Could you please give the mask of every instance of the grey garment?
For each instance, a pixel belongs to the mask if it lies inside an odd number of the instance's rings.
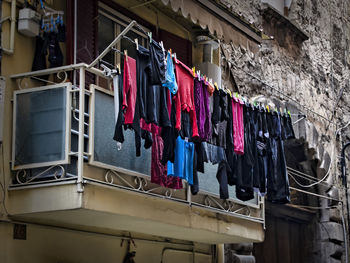
[[[211,144],[210,143],[202,142],[203,148],[206,154],[206,158],[205,161],[214,165],[220,163],[221,161],[225,161],[227,160],[225,151],[223,147],[219,147]]]
[[[211,143],[216,146],[224,148],[226,148],[226,137],[227,121],[225,120],[216,124],[212,124],[212,136],[210,142]]]

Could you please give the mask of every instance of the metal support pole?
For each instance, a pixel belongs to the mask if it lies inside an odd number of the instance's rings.
[[[83,184],[83,176],[84,154],[84,123],[85,101],[85,69],[81,66],[79,73],[79,84],[80,88],[79,93],[79,128],[78,133],[79,131],[78,142],[78,152],[77,173],[77,190],[80,194],[84,191]]]

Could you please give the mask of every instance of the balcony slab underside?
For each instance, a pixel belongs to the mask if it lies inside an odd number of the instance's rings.
[[[264,231],[261,223],[214,212],[165,199],[139,194],[133,194],[95,184],[85,184],[83,193],[78,193],[76,183],[72,183],[52,186],[48,185],[28,188],[24,187],[10,190],[8,199],[10,218],[19,221],[36,223],[110,234],[117,231],[125,231],[178,239],[211,244],[220,243],[262,242],[264,238]]]

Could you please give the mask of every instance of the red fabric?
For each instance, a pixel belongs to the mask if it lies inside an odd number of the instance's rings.
[[[136,96],[137,89],[136,80],[136,60],[130,57],[125,57],[124,62],[124,73],[123,80],[124,78],[123,89],[123,100],[124,120],[125,118],[124,124],[132,124],[133,122],[135,110]]]
[[[158,135],[156,132],[152,134],[153,143],[152,146],[152,151],[151,174],[151,182],[160,185],[164,187],[175,189],[181,189],[183,188],[182,181],[179,177],[168,176],[167,173],[167,167],[166,165],[162,165],[161,160],[163,153],[164,146],[163,141],[159,134]],[[153,126],[152,124],[152,128],[153,130]]]
[[[192,125],[192,137],[199,137],[198,131],[197,122],[194,104],[194,79],[192,71],[184,64],[177,60],[175,62],[176,78],[178,86],[178,91],[174,97],[176,108],[176,124],[175,126],[177,130],[181,130],[181,110],[191,113],[190,114]]]

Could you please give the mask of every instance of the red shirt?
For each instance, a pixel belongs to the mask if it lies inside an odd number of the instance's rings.
[[[125,119],[124,124],[132,124],[133,122],[135,112],[136,96],[137,91],[136,76],[136,60],[130,57],[125,56],[124,63],[124,74],[123,79],[124,77],[123,90],[123,103],[124,117]]]
[[[178,91],[174,97],[176,108],[176,124],[175,126],[177,130],[181,130],[181,110],[191,113],[190,114],[192,125],[192,137],[199,137],[198,131],[197,122],[194,104],[194,78],[191,69],[181,62],[175,59],[176,78],[178,87]]]

